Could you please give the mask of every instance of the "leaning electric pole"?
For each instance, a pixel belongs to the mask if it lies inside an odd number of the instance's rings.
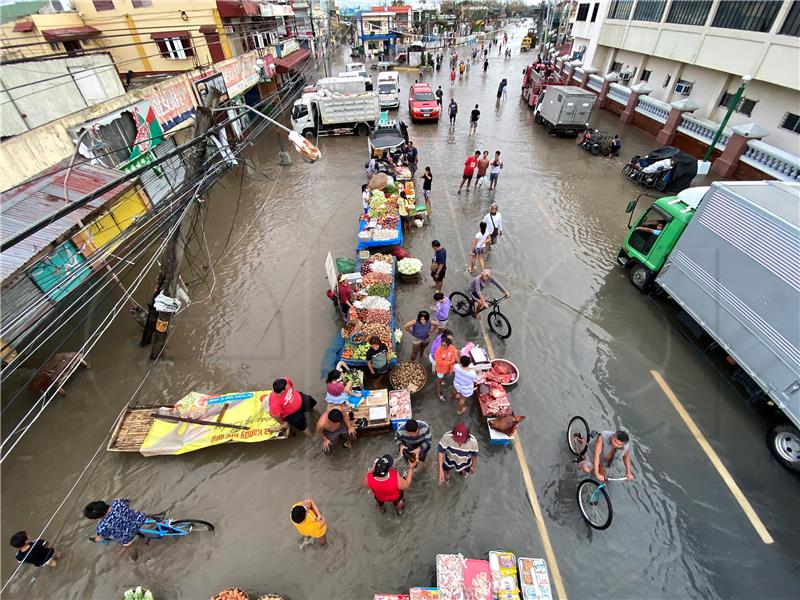
[[[163,253],[159,278],[163,283],[159,296],[165,296],[169,299],[176,299],[180,271],[194,218],[199,206],[198,192],[189,199],[189,207],[184,215],[179,209],[172,224],[175,228]],[[193,183],[202,179],[208,139],[206,134],[213,124],[213,111],[219,102],[220,94],[219,90],[209,86],[202,108],[198,106],[193,137],[199,139],[195,152],[188,158],[183,189],[190,187]],[[174,311],[163,311],[158,311],[153,334],[153,342],[150,358],[154,360],[160,355],[166,342],[170,320]]]

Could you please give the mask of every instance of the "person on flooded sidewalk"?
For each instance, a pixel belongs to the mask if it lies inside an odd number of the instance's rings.
[[[298,532],[305,540],[310,539],[316,539],[321,546],[327,544],[327,522],[317,506],[313,499],[308,498],[293,505],[290,512],[291,519],[292,523]]]
[[[291,427],[303,433],[309,438],[313,435],[308,429],[306,413],[311,411],[316,404],[316,400],[312,397],[295,390],[291,378],[280,378],[273,381],[272,390],[268,397],[268,407],[270,415],[278,421],[284,429]]]
[[[413,339],[412,346],[411,361],[416,361],[417,357],[424,354],[425,349],[430,342],[430,335],[434,326],[438,328],[440,323],[431,320],[429,312],[424,310],[419,312],[416,319],[408,321],[403,327],[405,331],[411,335]]]
[[[425,421],[413,419],[409,419],[400,425],[395,433],[395,438],[399,445],[400,455],[408,461],[413,462],[419,461],[424,462],[432,446],[432,439],[430,427]]]
[[[474,394],[475,383],[478,376],[477,372],[470,367],[471,361],[470,357],[465,355],[460,357],[459,361],[454,367],[453,389],[451,393],[458,403],[456,412],[459,416],[467,411],[466,402]]]
[[[476,132],[477,125],[480,117],[480,111],[477,103],[471,113],[470,112],[469,131],[468,136],[473,136]]]
[[[489,155],[489,151],[484,151],[481,157],[477,162],[477,177],[475,185],[476,190],[482,186],[486,181],[486,177],[490,162]]]
[[[398,471],[393,468],[393,459],[391,455],[387,454],[376,459],[371,470],[367,471],[362,480],[362,486],[370,489],[382,513],[386,512],[385,504],[389,502],[393,504],[398,515],[402,515],[405,507],[404,492],[411,487],[414,472],[418,462],[410,462],[408,471],[405,477],[400,477]]]
[[[447,267],[447,252],[439,240],[432,240],[432,246],[434,253],[432,258],[431,267],[432,286],[435,292],[440,292],[446,275]]]
[[[345,448],[349,449],[352,448],[352,442],[356,436],[356,430],[349,418],[347,408],[330,407],[321,416],[317,422],[316,428],[317,434],[322,441],[323,451],[326,455],[332,455],[334,451],[336,443],[341,439]]]

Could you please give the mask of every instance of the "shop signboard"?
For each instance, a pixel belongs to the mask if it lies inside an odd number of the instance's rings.
[[[155,87],[149,98],[158,120],[161,124],[164,131],[168,131],[179,124],[193,117],[195,112],[195,100],[185,79],[181,77],[176,81],[166,82]]]
[[[217,89],[220,93],[219,102],[224,104],[229,98],[228,91],[223,73],[212,73],[212,74],[196,79],[193,81],[198,100],[198,105],[203,105],[208,92],[212,88]]]

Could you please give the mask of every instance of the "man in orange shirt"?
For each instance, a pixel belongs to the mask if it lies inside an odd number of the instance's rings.
[[[436,394],[443,403],[445,400],[441,390],[442,382],[445,376],[452,373],[456,362],[458,358],[458,352],[452,342],[452,337],[447,336],[442,338],[441,345],[436,349],[434,360],[436,376],[435,386]]]

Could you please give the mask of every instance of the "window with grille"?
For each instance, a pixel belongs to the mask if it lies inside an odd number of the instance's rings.
[[[708,17],[712,4],[712,0],[673,0],[666,18],[666,22],[670,23],[701,26],[704,25]]]
[[[601,4],[598,3],[594,4],[590,21],[595,23],[598,13],[598,12],[600,5]]]
[[[720,100],[719,105],[721,107],[729,108],[734,98],[735,94],[736,93],[724,92]]]
[[[114,10],[115,8],[113,0],[92,0],[94,7],[96,11],[103,11]]]
[[[800,36],[800,0],[794,0],[792,3],[787,15],[779,32],[781,35]]]
[[[641,21],[660,22],[666,5],[666,0],[638,0],[632,19],[634,20]]]
[[[590,6],[591,5],[587,3],[579,4],[576,16],[576,21],[586,22],[587,18]]]
[[[721,0],[712,22],[713,27],[752,31],[765,33],[770,31],[781,5],[782,0]]]
[[[783,117],[780,123],[778,127],[800,134],[800,115],[795,114],[788,112],[786,112]]]
[[[142,8],[151,7],[152,5],[152,0],[132,0],[132,4],[133,8]]]
[[[614,72],[617,73],[621,72],[623,66],[621,62],[615,62],[617,61],[613,62],[611,67],[610,72]]]
[[[177,60],[186,59],[195,55],[192,48],[190,39],[186,37],[172,37],[170,38],[164,38],[156,40],[161,56],[166,59]]]
[[[747,98],[742,98],[736,111],[749,117],[752,116],[752,112],[757,104],[758,100],[755,100]]]
[[[633,3],[633,0],[612,0],[609,6],[608,19],[614,19],[627,20],[630,16]]]
[[[647,82],[648,82],[652,71],[644,69],[641,73],[640,77],[640,81]]]

